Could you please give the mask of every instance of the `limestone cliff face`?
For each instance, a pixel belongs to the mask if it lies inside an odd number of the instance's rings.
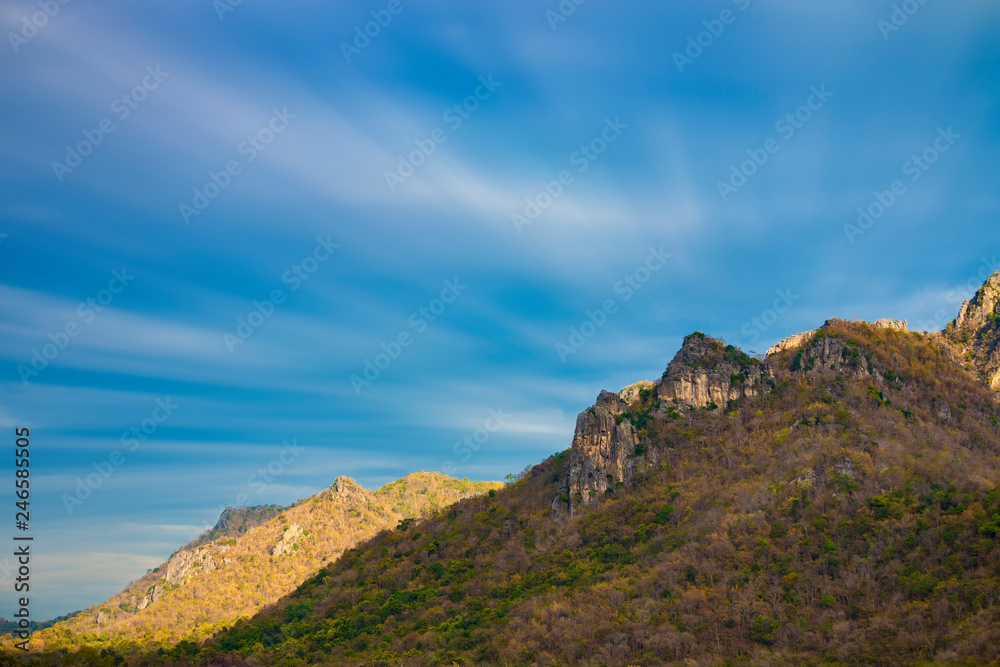
[[[1000,271],[989,277],[983,285],[970,300],[963,303],[956,319],[948,325],[944,332],[945,337],[959,347],[980,377],[992,389],[1000,392]]]
[[[816,331],[809,331],[790,336],[786,338],[767,349],[765,356],[769,357],[782,352],[786,350],[798,348],[810,340],[811,340]]]
[[[759,394],[765,378],[771,376],[765,365],[760,364],[732,346],[724,346],[721,342],[697,332],[686,338],[683,346],[670,363],[657,388],[657,395],[660,401],[680,406],[699,408],[712,405],[725,407],[728,401]]]
[[[578,416],[569,460],[559,493],[553,502],[553,510],[571,513],[630,482],[641,467],[658,464],[659,453],[646,436],[646,428],[657,421],[668,422],[692,410],[719,412],[734,408],[741,400],[762,396],[773,389],[775,381],[774,364],[780,364],[796,373],[815,375],[831,372],[882,381],[887,373],[870,362],[856,342],[828,334],[822,329],[793,336],[777,346],[776,358],[760,361],[750,357],[738,349],[700,333],[689,335],[658,382],[639,382],[616,393],[601,391],[596,403]],[[906,331],[906,321],[888,320],[875,321],[870,326]]]
[[[227,507],[221,512],[219,520],[211,530],[207,531],[197,538],[190,546],[200,546],[221,538],[231,538],[244,534],[265,523],[279,514],[287,508],[282,506],[274,505],[261,505],[249,507]]]
[[[884,328],[904,331],[908,331],[908,324],[907,320],[897,320],[885,318],[878,319],[871,323],[874,328]]]
[[[166,580],[169,585],[182,585],[191,577],[204,572],[213,572],[223,560],[215,553],[217,549],[225,549],[225,547],[200,547],[195,549],[179,551],[166,562]]]
[[[727,407],[727,402],[771,390],[768,381],[772,374],[767,364],[762,364],[733,347],[698,332],[688,337],[659,382],[642,382],[631,385],[617,393],[601,391],[596,404],[578,415],[569,461],[559,494],[553,501],[553,510],[571,512],[631,481],[639,467],[657,463],[657,452],[646,446],[644,425],[655,419],[693,409],[721,410]]]
[[[212,572],[231,563],[226,556],[229,546],[214,543],[207,546],[197,546],[180,550],[170,557],[166,563],[156,570],[165,570],[165,575],[151,583],[147,580],[129,586],[124,592],[128,594],[125,598],[127,608],[133,612],[139,612],[160,600],[167,591],[166,585],[177,587],[187,584],[192,578],[202,574]],[[103,624],[104,620],[98,615],[97,624]]]
[[[636,430],[633,424],[621,416],[628,411],[628,402],[618,394],[602,391],[599,395],[596,404],[578,415],[569,464],[560,494],[553,502],[554,509],[567,508],[571,511],[576,506],[587,503],[596,497],[615,487],[616,483],[630,480],[633,476],[635,461]]]
[[[768,357],[778,354],[787,350],[801,348],[813,338],[817,331],[814,330],[792,335],[786,338],[772,346],[764,353]],[[870,325],[876,328],[882,328],[906,331],[908,326],[907,320],[898,320],[886,318],[881,318],[870,323]],[[856,322],[860,320],[853,320]]]
[[[838,338],[826,336],[820,336],[802,349],[793,361],[792,369],[807,374],[820,374],[831,371],[841,374],[866,378],[869,377],[882,378],[882,371],[874,366],[854,343]]]
[[[291,552],[297,548],[297,544],[304,534],[303,528],[298,523],[292,523],[284,532],[272,549],[271,554],[276,558]]]

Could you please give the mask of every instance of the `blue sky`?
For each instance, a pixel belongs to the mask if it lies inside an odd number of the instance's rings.
[[[697,329],[758,352],[787,335],[816,327],[830,316],[909,319],[913,328],[940,328],[997,262],[1000,156],[1000,6],[987,1],[902,3],[861,0],[581,3],[507,1],[490,6],[432,0],[322,3],[94,2],[74,0],[46,18],[37,2],[2,2],[0,213],[0,424],[12,446],[16,425],[32,431],[33,613],[40,619],[100,602],[211,524],[225,504],[286,503],[317,492],[343,473],[372,488],[415,470],[444,470],[475,479],[499,479],[570,445],[575,418],[599,392],[659,376],[686,334]],[[14,596],[6,581],[0,615],[11,617]],[[858,207],[879,214],[857,227]],[[14,487],[11,456],[0,473]]]

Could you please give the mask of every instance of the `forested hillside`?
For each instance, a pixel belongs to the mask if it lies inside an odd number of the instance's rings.
[[[1000,657],[1000,492],[1000,429],[994,395],[966,370],[942,337],[831,320],[805,343],[766,360],[753,359],[702,334],[688,337],[678,363],[655,385],[602,402],[581,414],[573,450],[554,455],[501,491],[460,502],[424,521],[385,531],[325,565],[290,595],[250,621],[241,621],[201,647],[187,642],[163,654],[147,653],[141,664],[280,665],[459,665],[846,664],[859,665],[992,664]],[[604,492],[570,512],[566,488],[581,462],[573,455],[606,413],[631,441],[623,476],[606,480]],[[735,364],[723,390],[737,399],[695,407],[661,401],[679,386],[697,387]],[[606,451],[593,470],[616,458]],[[754,392],[742,387],[747,378],[756,378]]]
[[[762,360],[698,332],[688,337],[661,379],[608,393],[579,415],[572,447],[527,470],[514,483],[433,511],[426,520],[399,520],[380,506],[361,516],[371,531],[336,560],[337,549],[309,538],[337,512],[333,492],[318,495],[248,534],[272,550],[297,552],[299,585],[251,619],[223,621],[213,607],[237,593],[261,606],[266,577],[255,579],[256,591],[242,591],[264,555],[233,552],[235,566],[216,592],[187,585],[177,595],[190,602],[209,596],[201,633],[170,647],[158,642],[178,634],[131,634],[142,643],[121,642],[121,629],[76,652],[34,654],[28,664],[129,664],[266,665],[725,665],[990,665],[1000,660],[1000,409],[972,356],[953,336],[908,332],[903,322],[867,323],[832,320]],[[72,621],[42,633],[70,647]],[[333,524],[343,529],[347,517],[337,513]]]
[[[237,537],[217,537],[205,543],[201,537],[174,554],[171,558],[111,599],[33,636],[32,648],[52,651],[90,646],[125,654],[154,647],[169,646],[181,640],[202,641],[240,617],[248,617],[287,594],[320,567],[354,545],[384,529],[416,519],[467,496],[484,493],[503,484],[454,479],[440,474],[420,471],[372,492],[341,476],[331,487],[286,509],[267,507],[251,511],[227,510],[218,525],[206,537],[230,531]],[[246,521],[254,523],[262,516],[273,516],[261,525],[246,530]]]

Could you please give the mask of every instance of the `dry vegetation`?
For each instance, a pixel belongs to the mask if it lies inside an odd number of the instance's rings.
[[[241,621],[201,646],[188,641],[166,651],[149,651],[137,664],[278,665],[653,665],[835,665],[996,665],[1000,654],[1000,492],[1000,430],[994,396],[960,367],[940,338],[831,321],[808,346],[834,342],[844,368],[824,371],[794,349],[774,358],[774,391],[722,409],[661,413],[647,391],[632,407],[632,415],[647,415],[639,461],[654,460],[634,480],[573,517],[550,511],[568,456],[557,453],[499,492],[461,501],[423,521],[380,533],[325,565],[282,601],[250,621]],[[116,656],[95,651],[70,657],[94,664],[115,664]],[[59,655],[39,657],[38,664],[58,664]]]
[[[191,567],[188,576],[168,583],[166,563],[107,601],[32,637],[32,647],[46,650],[75,648],[85,645],[129,651],[152,646],[171,645],[185,638],[203,640],[241,617],[249,617],[290,592],[325,563],[336,559],[342,552],[379,531],[422,516],[465,497],[503,486],[499,484],[454,479],[440,474],[423,472],[410,475],[372,492],[364,489],[348,478],[339,478],[337,484],[287,509],[265,523],[234,538],[224,536],[204,544],[195,539],[190,550],[198,554],[210,554],[217,567],[209,572],[202,564]],[[162,587],[162,597],[141,611],[136,611],[136,599],[154,586]],[[290,529],[297,538],[288,541],[288,550],[279,556],[272,553]]]

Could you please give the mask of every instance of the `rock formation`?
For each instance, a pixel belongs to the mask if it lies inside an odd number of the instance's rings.
[[[1000,271],[989,277],[972,298],[962,304],[957,318],[948,325],[944,333],[945,337],[959,348],[971,363],[983,381],[992,389],[996,391],[1000,390]]]
[[[293,523],[284,531],[281,537],[272,549],[271,554],[276,558],[281,556],[294,550],[298,542],[303,536],[304,532],[302,527],[298,523]]]
[[[773,355],[778,354],[786,350],[798,348],[808,342],[817,332],[813,330],[792,335],[784,339],[767,349],[765,356],[769,357]],[[886,318],[881,318],[870,323],[870,325],[876,328],[883,328],[906,331],[908,326],[908,320],[898,320]]]
[[[214,571],[222,562],[222,558],[218,558],[217,551],[226,550],[226,546],[214,546],[210,547],[203,546],[193,549],[183,549],[179,551],[168,560],[166,566],[166,582],[171,585],[182,585],[190,577],[201,573]]]
[[[733,346],[697,332],[686,337],[681,348],[670,363],[659,382],[642,382],[631,385],[617,393],[602,391],[594,405],[578,415],[568,466],[559,495],[553,500],[553,510],[574,512],[579,507],[631,481],[640,465],[655,464],[657,454],[644,447],[645,426],[655,418],[666,418],[691,409],[721,410],[743,397],[756,396],[771,389],[768,380],[773,376],[768,365],[750,357]]]
[[[878,319],[871,323],[874,328],[883,328],[906,331],[908,323],[907,320],[898,320],[884,318]]]
[[[795,334],[786,338],[772,346],[766,351],[765,356],[769,357],[789,349],[798,348],[811,339],[815,333],[815,330],[806,332]]]
[[[678,406],[698,408],[714,405],[724,407],[729,401],[758,394],[765,377],[771,375],[757,361],[733,346],[726,346],[717,340],[697,332],[685,338],[683,345],[668,366],[657,388],[657,395],[660,401]]]
[[[572,508],[614,488],[617,482],[629,481],[633,476],[635,462],[633,458],[636,442],[636,427],[621,416],[628,411],[628,404],[619,394],[603,391],[599,395],[596,404],[578,415],[569,464],[561,492],[553,504],[554,509],[564,507]]]
[[[829,372],[870,379],[878,385],[893,375],[873,364],[856,343],[824,331],[826,326],[843,320],[831,319],[819,330],[801,333],[786,339],[768,350],[769,358],[789,353],[779,358],[760,361],[732,346],[698,332],[688,336],[659,381],[635,383],[617,393],[601,391],[596,403],[578,416],[568,464],[559,493],[553,502],[553,510],[574,512],[579,508],[631,481],[641,466],[658,464],[658,452],[647,446],[644,429],[654,421],[680,418],[688,410],[719,412],[734,409],[740,400],[756,397],[771,391],[774,385],[773,363],[790,364],[791,371],[810,376]],[[901,331],[907,331],[907,321],[881,319],[868,324],[873,327]]]

